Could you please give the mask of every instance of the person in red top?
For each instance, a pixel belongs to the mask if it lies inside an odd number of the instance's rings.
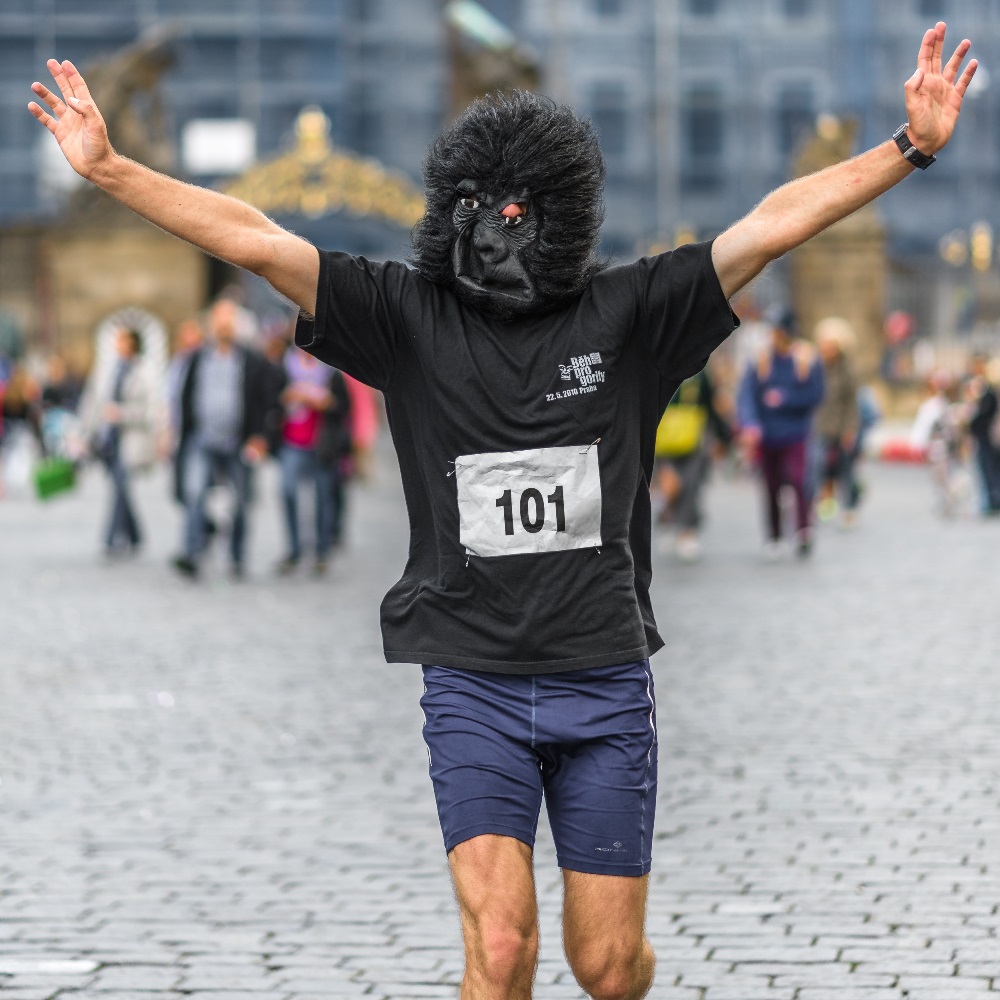
[[[298,498],[300,482],[305,478],[313,481],[315,488],[315,573],[325,572],[332,542],[333,524],[333,478],[330,464],[319,459],[318,447],[325,414],[337,404],[330,386],[331,369],[296,346],[285,353],[284,365],[287,382],[281,394],[284,415],[279,459],[281,471],[282,491],[289,552],[277,567],[282,574],[291,573],[300,562],[302,554]]]

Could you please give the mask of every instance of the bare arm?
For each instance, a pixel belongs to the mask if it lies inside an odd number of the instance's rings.
[[[914,169],[891,140],[852,159],[791,182],[770,193],[752,212],[718,237],[713,246],[713,261],[726,297],[733,295],[771,262],[878,197],[905,178]],[[948,143],[959,115],[963,97],[978,65],[973,59],[959,77],[959,69],[972,44],[964,39],[946,65],[942,66],[942,52],[946,25],[941,22],[925,33],[918,56],[917,69],[905,86],[910,141],[922,152],[932,156]]]
[[[38,82],[31,89],[49,110],[32,101],[28,109],[55,136],[66,159],[77,172],[146,220],[223,260],[263,276],[274,288],[310,314],[314,313],[320,260],[315,246],[280,227],[252,207],[236,199],[163,175],[116,153],[110,143],[105,123],[80,73],[71,62],[51,60],[47,64],[61,92],[62,99]]]

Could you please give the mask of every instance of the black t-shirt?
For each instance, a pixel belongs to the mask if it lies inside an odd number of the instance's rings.
[[[381,618],[386,659],[505,673],[547,673],[643,659],[661,647],[648,595],[651,577],[649,484],[658,419],[680,382],[703,368],[710,353],[737,326],[711,262],[711,244],[703,243],[600,272],[574,303],[555,313],[505,324],[465,305],[452,294],[399,263],[377,264],[341,253],[321,252],[316,319],[300,318],[295,341],[315,356],[384,392],[392,437],[397,450],[410,525],[409,556],[402,577],[382,601]]]

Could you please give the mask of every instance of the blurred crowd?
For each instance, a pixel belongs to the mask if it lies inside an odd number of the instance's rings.
[[[0,490],[33,486],[40,497],[72,487],[81,466],[100,465],[108,481],[108,507],[102,535],[103,553],[112,560],[141,550],[147,527],[132,490],[135,477],[163,463],[169,467],[170,491],[178,507],[178,543],[172,567],[185,577],[197,578],[210,547],[225,543],[229,570],[237,578],[244,574],[256,474],[264,462],[273,463],[279,485],[285,552],[274,570],[289,575],[305,563],[321,575],[344,536],[349,482],[366,476],[383,413],[378,393],[294,346],[294,319],[259,320],[231,290],[177,327],[165,364],[149,357],[148,333],[123,323],[106,339],[85,379],[74,375],[58,353],[32,365],[0,354]],[[768,559],[811,555],[818,525],[853,529],[866,488],[859,469],[880,413],[875,391],[856,376],[857,335],[845,319],[830,316],[805,333],[789,308],[779,305],[745,323],[730,350],[714,356],[709,368],[683,383],[668,404],[656,434],[652,497],[658,549],[689,563],[701,557],[705,491],[715,468],[760,479],[763,552]],[[928,463],[938,510],[947,517],[972,508],[987,516],[1000,512],[1000,361],[976,353],[963,374],[933,374],[908,436],[908,456]],[[224,522],[218,515],[218,494],[226,493]]]
[[[0,490],[33,488],[42,497],[73,487],[77,473],[84,465],[100,465],[108,480],[108,508],[102,531],[103,553],[113,560],[140,552],[149,529],[135,499],[134,478],[162,464],[169,466],[170,491],[179,508],[179,539],[172,565],[184,577],[197,578],[208,550],[225,536],[228,566],[235,579],[244,576],[247,559],[248,529],[257,472],[264,462],[274,462],[279,482],[286,550],[276,572],[290,574],[307,561],[312,572],[323,575],[344,537],[349,482],[369,473],[371,452],[381,421],[380,403],[374,390],[311,357],[293,344],[294,320],[283,318],[262,322],[231,292],[218,297],[204,313],[179,323],[166,364],[151,349],[151,332],[122,322],[100,345],[86,379],[73,378],[60,354],[51,354],[42,365],[0,357]],[[227,495],[225,524],[217,523],[219,505],[208,501],[222,491]],[[304,524],[302,499],[308,490],[312,517]]]
[[[943,516],[950,517],[970,509],[977,510],[986,517],[1000,514],[1000,409],[996,387],[1000,376],[1000,362],[983,353],[972,354],[966,371],[961,376],[942,371],[935,372],[927,379],[926,396],[917,412],[910,438],[910,444],[916,455],[925,458],[929,465],[935,489],[935,505]]]
[[[737,334],[735,353],[714,357],[707,370],[682,384],[668,405],[657,433],[653,493],[660,549],[690,563],[700,557],[704,491],[715,466],[758,478],[761,484],[763,551],[769,560],[791,552],[804,559],[812,553],[818,525],[830,524],[847,531],[855,527],[866,486],[859,469],[882,413],[874,388],[857,377],[857,334],[845,319],[829,316],[810,331],[801,331],[791,309],[778,304]],[[1000,363],[977,353],[961,376],[934,374],[906,442],[907,458],[928,463],[940,512],[949,516],[967,508],[990,516],[1000,511],[1000,417],[996,387],[1000,374]]]

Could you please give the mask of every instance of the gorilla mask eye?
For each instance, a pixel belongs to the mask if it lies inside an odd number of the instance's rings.
[[[478,209],[480,204],[477,198],[470,196],[466,196],[461,198],[460,199],[460,205],[467,210],[474,210]]]
[[[524,215],[518,215],[516,216],[505,216],[504,219],[503,224],[505,228],[512,228],[521,225],[524,219]]]

